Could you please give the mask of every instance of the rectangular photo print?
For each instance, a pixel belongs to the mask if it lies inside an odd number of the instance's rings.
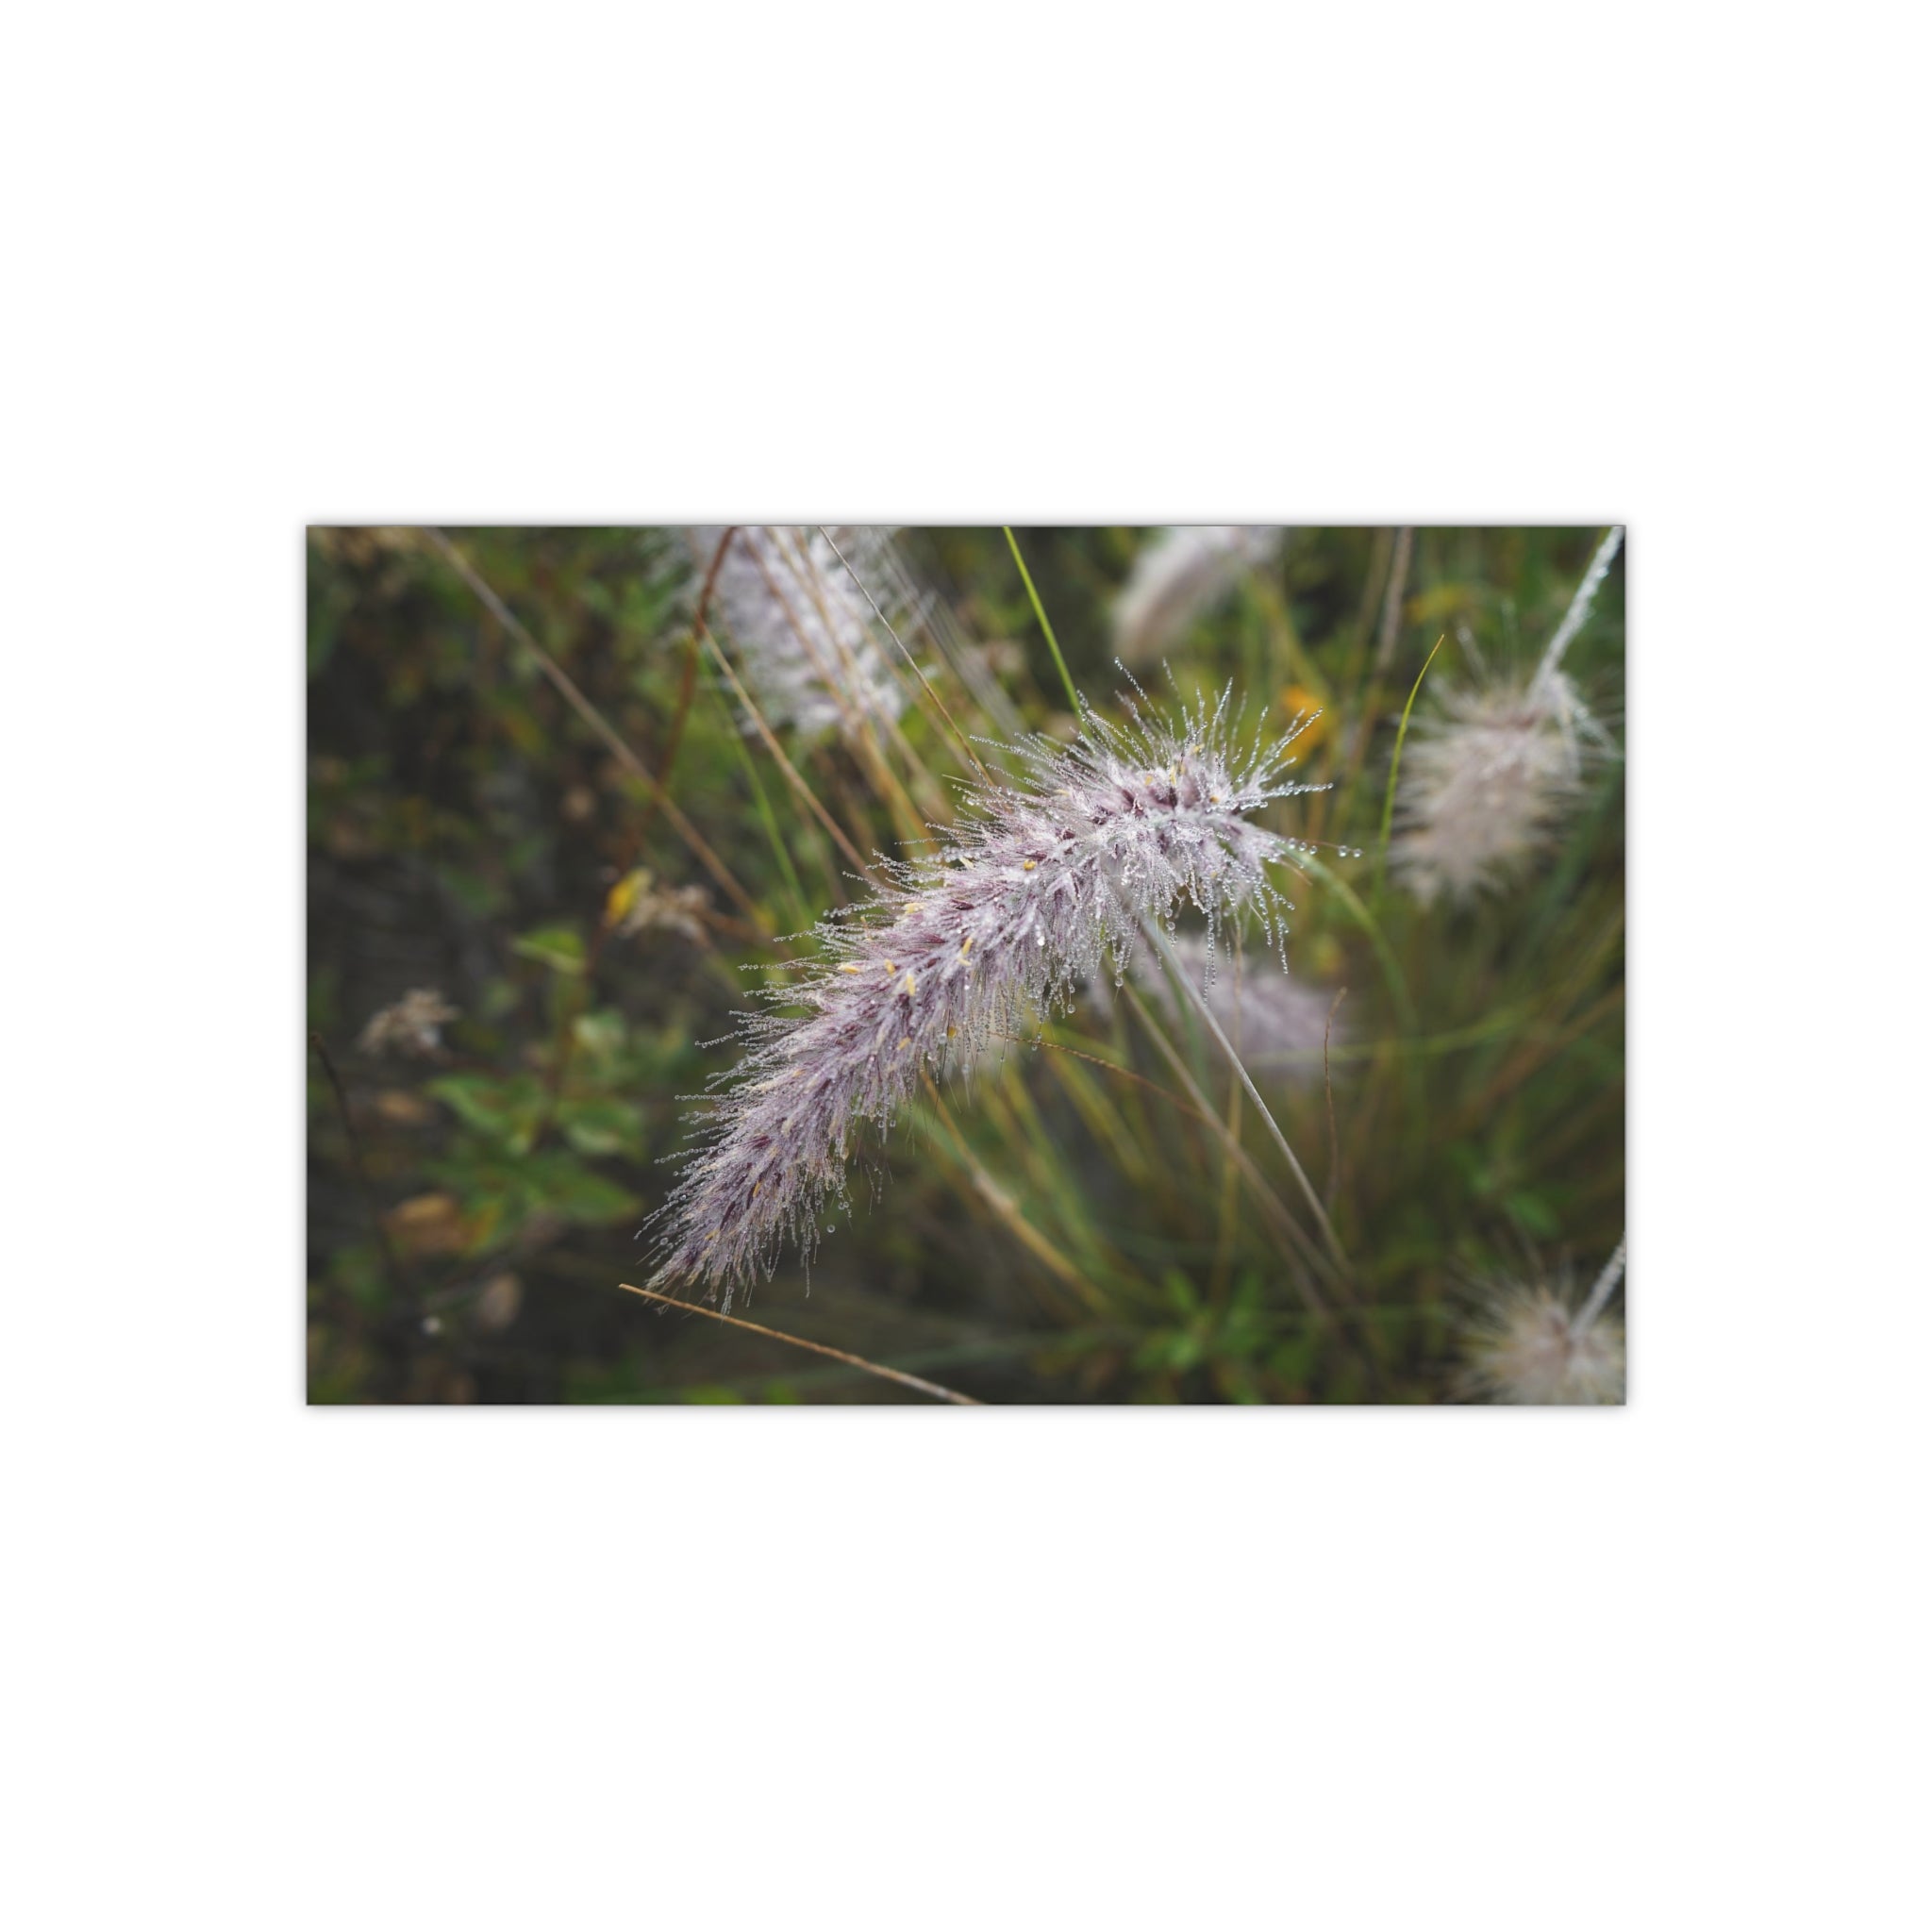
[[[308,1395],[315,1404],[1622,1404],[1625,1398],[1624,531],[1619,527],[934,527],[726,525],[634,528],[314,526],[308,532]]]

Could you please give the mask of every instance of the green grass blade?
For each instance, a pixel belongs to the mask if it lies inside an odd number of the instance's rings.
[[[1445,633],[1438,639],[1416,679],[1403,711],[1394,748],[1382,817],[1377,853],[1375,881],[1377,895],[1381,891],[1391,830],[1392,815],[1402,752],[1412,707],[1430,664],[1446,638]]]
[[[1082,714],[1081,703],[1053,630],[1010,526],[1002,526],[1024,582],[1035,614],[1042,628],[1076,718]]]
[[[1310,873],[1331,891],[1367,935],[1381,965],[1405,1035],[1413,1035],[1417,1029],[1417,1012],[1400,965],[1376,919],[1346,881],[1310,852],[1298,851],[1293,858],[1296,866]]]
[[[724,720],[726,737],[734,748],[747,778],[755,807],[799,917],[801,932],[812,926],[813,916],[780,830],[774,813],[737,724],[717,687],[709,687]]]

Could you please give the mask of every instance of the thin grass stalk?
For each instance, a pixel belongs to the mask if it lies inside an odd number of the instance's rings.
[[[1415,532],[1413,526],[1404,526],[1397,531],[1388,587],[1384,599],[1374,674],[1378,681],[1391,666],[1401,628],[1401,611],[1411,563]]]
[[[651,1289],[619,1282],[620,1289],[654,1302],[700,1315],[841,1362],[957,1406],[983,1406],[977,1399],[890,1366],[870,1361],[865,1357],[671,1296]]]
[[[310,1030],[308,1041],[319,1058],[334,1097],[346,1141],[350,1166],[369,1217],[387,1284],[393,1294],[408,1285],[384,1223],[382,1209],[366,1167],[346,1089],[320,1031]]]
[[[792,899],[794,911],[800,929],[810,926],[813,916],[757,768],[721,692],[713,686],[712,692],[724,724],[725,733],[745,774],[758,815]]]
[[[922,668],[913,658],[866,584],[843,555],[826,528],[819,526],[827,543],[867,600],[874,614],[917,676],[924,691],[937,708],[943,721],[984,782],[991,783],[992,778]]]
[[[877,726],[881,721],[905,759],[916,784],[936,796],[935,782],[900,728],[893,708],[853,710],[844,693],[860,686],[861,671],[826,602],[826,585],[820,572],[808,568],[808,539],[797,531],[773,527],[771,534],[781,553],[790,548],[800,583],[841,662],[836,675],[820,674],[832,691],[848,724],[846,738],[876,793],[893,818],[901,839],[917,839],[924,829],[920,808],[891,766],[879,741]],[[784,592],[760,567],[770,589],[791,622],[794,634],[816,665],[820,660],[810,646],[808,628],[798,622]],[[905,682],[890,658],[882,656],[881,662],[904,699]]]
[[[1440,636],[1420,671],[1402,712],[1393,752],[1382,815],[1376,858],[1375,889],[1378,897],[1383,888],[1403,749],[1414,703],[1429,667],[1447,636]]]
[[[782,617],[794,643],[809,664],[826,697],[837,710],[843,734],[858,749],[876,759],[877,748],[870,734],[870,723],[865,707],[854,703],[852,693],[864,688],[861,671],[854,654],[846,646],[823,598],[815,599],[826,640],[839,661],[827,663],[774,572],[764,547],[752,551],[753,567]],[[802,555],[789,543],[787,526],[762,526],[767,542],[794,572],[809,596],[813,575],[808,551]],[[746,640],[736,638],[741,655],[745,653]]]
[[[750,719],[791,785],[849,859],[867,879],[876,883],[876,875],[818,798],[784,751],[746,689],[715,640],[708,634],[705,641]]]
[[[1024,1133],[1029,1153],[1026,1158],[1046,1200],[1051,1202],[1069,1241],[1078,1247],[1088,1267],[1121,1277],[1131,1273],[1090,1213],[1086,1193],[1070,1174],[1062,1149],[1039,1112],[1017,1058],[1008,1058],[995,1088],[990,1082],[984,1093],[990,1112],[1005,1112]]]
[[[1337,824],[1347,824],[1382,701],[1383,681],[1400,634],[1400,612],[1412,556],[1413,529],[1398,529],[1392,541],[1389,573],[1384,589],[1375,657],[1367,680],[1358,724],[1351,747],[1336,813]]]
[[[908,816],[900,821],[900,833],[916,837],[923,828],[918,814],[943,820],[950,817],[950,808],[934,774],[901,724],[896,709],[888,708],[877,714],[892,745],[896,747],[908,773],[907,784],[902,784],[873,740],[872,748],[878,759],[878,774],[890,789],[880,793],[894,811],[903,804]],[[893,641],[904,652],[895,632],[868,588],[823,525],[816,529]],[[902,695],[902,703],[919,707],[922,695],[908,687],[903,672],[888,654],[881,653],[881,661]],[[828,630],[831,623],[822,586],[812,593]]]
[[[929,1074],[922,1074],[924,1088],[952,1141],[955,1152],[971,1175],[978,1191],[1012,1234],[1049,1268],[1054,1276],[1071,1290],[1091,1310],[1105,1311],[1110,1307],[1105,1294],[1089,1281],[1050,1240],[1020,1214],[1012,1198],[981,1163],[958,1126]]]
[[[1532,1034],[1523,1053],[1505,1067],[1473,1106],[1466,1110],[1464,1118],[1472,1127],[1492,1113],[1496,1106],[1527,1078],[1552,1063],[1624,1002],[1624,989],[1621,984],[1604,992],[1582,1015],[1558,1029]]]
[[[1091,1226],[1080,1218],[1077,1206],[1081,1198],[1038,1134],[998,1084],[989,1082],[976,1093],[977,1105],[999,1142],[1008,1170],[1016,1160],[1023,1190],[1029,1194],[1034,1208],[1028,1224],[1049,1224],[1059,1246],[1085,1277],[1095,1281],[1118,1268],[1117,1257],[1104,1257]]]
[[[1572,1334],[1579,1339],[1586,1334],[1601,1315],[1624,1271],[1627,1246],[1627,1235],[1621,1237],[1617,1246],[1596,1281],[1588,1298],[1572,1322]]]
[[[1180,981],[1290,1165],[1335,1261],[1345,1274],[1353,1271],[1319,1196],[1270,1109],[1256,1088],[1239,1054],[1212,1011],[1211,1007],[1157,921],[1145,919],[1141,926],[1159,950],[1175,980]]]
[[[1334,1018],[1349,990],[1344,986],[1339,990],[1331,1006],[1324,1029],[1323,1051],[1323,1069],[1329,1129],[1330,1156],[1330,1173],[1324,1194],[1326,1204],[1331,1207],[1338,1196],[1341,1172],[1340,1142],[1329,1061],[1330,1054],[1330,1037]]]
[[[1026,566],[1011,526],[1002,526],[1036,616],[1043,631],[1069,698],[1070,705],[1076,718],[1082,715],[1082,703],[1066,664],[1051,625]]]
[[[622,738],[441,530],[429,526],[424,531],[513,639],[529,653],[546,677],[626,770],[644,785],[651,799],[714,879],[743,910],[766,943],[774,942],[770,917],[758,907],[635,751]]]
[[[1418,1024],[1417,1011],[1401,967],[1377,920],[1345,880],[1305,849],[1298,851],[1296,863],[1330,889],[1363,929],[1376,954],[1405,1034],[1415,1032]]]
[[[1097,1084],[1074,1062],[1088,1056],[1070,1054],[1057,1042],[1042,1039],[1039,1043],[1051,1053],[1048,1062],[1057,1080],[1093,1138],[1106,1148],[1115,1165],[1137,1191],[1146,1189],[1150,1173],[1145,1157],[1117,1110]]]
[[[1008,744],[1024,737],[1028,726],[1001,684],[975,654],[976,648],[944,601],[934,599],[918,604],[920,628],[964,691],[987,720],[998,740]]]
[[[860,670],[839,632],[816,575],[807,571],[800,578],[835,649],[841,656],[841,675],[820,672],[850,724],[848,740],[865,768],[874,791],[894,818],[901,838],[917,840],[925,828],[918,808],[889,763],[880,745],[873,715],[862,708],[855,712],[846,701],[845,691],[858,685]],[[816,666],[820,660],[810,648],[808,628],[798,622],[782,589],[774,582],[760,564],[761,575],[791,622],[795,635]],[[890,730],[908,760],[930,788],[932,781],[891,715],[887,717]],[[775,528],[772,533],[782,551],[789,539]],[[888,671],[897,675],[889,658],[884,660]]]
[[[1604,537],[1556,633],[1552,637],[1535,675],[1535,684],[1543,684],[1556,675],[1564,653],[1587,619],[1599,588],[1623,541],[1623,526],[1612,526]]]
[[[1314,1274],[1320,1270],[1335,1286],[1331,1264],[1292,1215],[1239,1141],[1228,1141],[1226,1126],[1187,1066],[1184,1058],[1132,985],[1123,988],[1125,1003],[1131,1007],[1180,1080],[1197,1118],[1222,1138],[1257,1201],[1270,1210],[1272,1220],[1286,1239],[1292,1282],[1313,1313],[1330,1322],[1333,1315],[1314,1285]]]
[[[1224,1302],[1239,1216],[1240,1171],[1232,1158],[1224,1147],[1215,1254],[1210,1275],[1209,1300],[1218,1307]],[[1242,1088],[1237,1083],[1230,1081],[1226,1126],[1228,1143],[1239,1144],[1241,1126]]]
[[[660,791],[667,791],[695,694],[697,666],[709,606],[721,568],[738,527],[729,525],[722,534],[703,580],[693,614],[691,630],[687,641],[676,704],[661,753],[657,775]],[[648,802],[637,833],[640,841],[647,832],[658,802],[655,795]]]
[[[776,717],[802,724],[814,713],[812,700],[826,707],[857,754],[876,758],[876,744],[868,737],[873,680],[861,664],[822,593],[821,567],[810,552],[808,539],[800,543],[796,526],[754,525],[744,548],[749,575],[761,587],[768,609],[740,609],[741,632],[735,639],[750,682],[759,684],[761,672],[774,681],[765,688],[766,706]],[[774,563],[781,566],[810,600],[824,629],[816,642],[786,588],[774,574]],[[810,671],[805,691],[791,690],[785,660],[794,656]],[[891,676],[893,668],[882,658],[883,667]]]

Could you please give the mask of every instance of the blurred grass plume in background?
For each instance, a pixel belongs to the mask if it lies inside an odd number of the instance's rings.
[[[1563,652],[1587,615],[1591,601],[1622,539],[1620,528],[1607,535],[1534,675],[1526,679],[1501,677],[1442,696],[1439,714],[1421,719],[1401,791],[1401,830],[1392,849],[1397,872],[1412,892],[1426,906],[1441,891],[1459,899],[1500,887],[1551,836],[1562,813],[1580,795],[1586,756],[1607,752],[1610,743],[1560,668]]]
[[[844,527],[826,531],[792,526],[746,526],[728,534],[725,528],[699,526],[686,532],[695,564],[705,570],[724,545],[714,588],[719,613],[746,662],[747,676],[771,723],[810,737],[832,729],[855,740],[873,725],[899,716],[904,700],[893,670],[874,635],[874,611],[855,574],[865,572],[877,584],[881,603],[894,594],[882,558],[891,532],[878,528]]]
[[[1137,554],[1130,575],[1115,601],[1113,616],[1115,648],[1124,663],[1136,669],[1152,664],[1181,640],[1193,622],[1213,609],[1251,568],[1264,564],[1279,547],[1285,534],[1279,527],[1195,525],[1165,529]]]
[[[1480,1289],[1480,1312],[1472,1320],[1466,1341],[1470,1362],[1469,1385],[1477,1392],[1509,1404],[1590,1406],[1621,1403],[1625,1397],[1625,1346],[1622,1323],[1603,1317],[1603,1308],[1622,1276],[1626,1251],[1621,1241],[1587,1299],[1575,1307],[1567,1276],[1554,1285],[1500,1280]]]

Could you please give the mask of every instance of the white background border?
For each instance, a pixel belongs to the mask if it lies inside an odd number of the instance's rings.
[[[1916,762],[1926,689],[1924,16],[1903,8],[523,8],[41,9],[8,27],[6,104],[8,1005],[5,1916],[19,1926],[790,1925],[1901,1925],[1924,1923],[1924,998]],[[310,520],[753,520],[1629,522],[1633,1405],[1624,1413],[308,1412],[301,1404],[302,525]]]

